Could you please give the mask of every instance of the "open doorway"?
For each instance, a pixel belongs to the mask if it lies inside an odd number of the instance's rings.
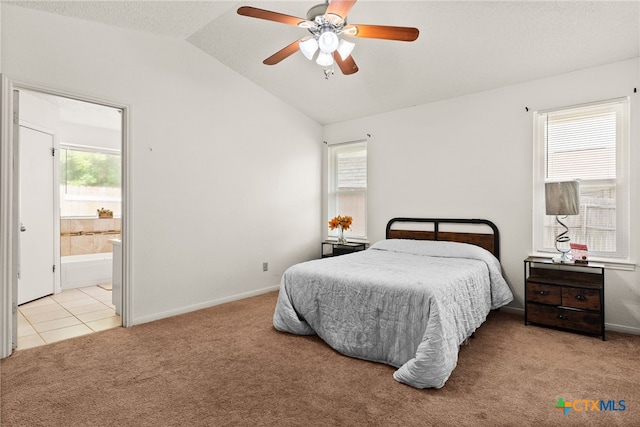
[[[19,166],[16,178],[18,185],[17,216],[21,222],[18,241],[17,310],[16,316],[17,330],[14,341],[19,350],[121,325],[122,301],[121,296],[122,272],[122,175],[123,119],[121,109],[42,92],[20,89],[13,95],[18,112],[16,148]]]

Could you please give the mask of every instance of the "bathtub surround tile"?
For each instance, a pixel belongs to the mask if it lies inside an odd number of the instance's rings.
[[[78,220],[81,229],[77,231],[84,231],[82,232],[89,233],[95,231],[96,223],[96,219],[80,219],[81,220]]]
[[[73,233],[83,232],[86,231],[84,226],[83,225],[82,220],[78,219],[71,219],[70,222],[70,232]]]
[[[115,230],[115,222],[113,218],[100,218],[95,221],[94,226],[94,230],[97,231],[104,231]]]
[[[121,238],[121,218],[99,218],[89,218],[61,219],[60,227],[61,239],[61,256],[78,255],[96,253],[106,253],[112,251],[112,245],[110,241],[115,238]]]
[[[62,235],[60,238],[60,252],[62,257],[71,255],[71,236],[67,235]]]
[[[113,251],[113,245],[111,241],[113,238],[113,236],[108,234],[103,234],[99,235],[94,235],[94,242],[97,253],[109,253]]]
[[[97,253],[96,248],[95,235],[80,235],[78,236],[72,236],[71,241],[71,255],[76,255]]]
[[[60,222],[60,233],[63,234],[67,234],[71,232],[71,220],[69,219],[61,219]]]

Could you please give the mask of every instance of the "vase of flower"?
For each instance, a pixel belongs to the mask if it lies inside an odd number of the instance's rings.
[[[332,230],[338,229],[339,233],[337,243],[342,244],[348,243],[344,235],[344,232],[349,229],[352,223],[352,217],[348,216],[337,216],[329,221],[329,228]]]
[[[347,241],[344,235],[344,231],[343,227],[340,227],[339,230],[339,235],[337,241],[338,243],[343,244],[347,243]]]

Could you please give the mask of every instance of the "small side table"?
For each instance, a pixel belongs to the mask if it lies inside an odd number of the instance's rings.
[[[553,263],[550,259],[530,257],[524,260],[525,290],[525,324],[533,324],[595,336],[599,336],[605,341],[605,307],[604,302],[605,268],[603,264],[592,263],[584,264],[565,264]]]
[[[367,249],[369,243],[361,242],[353,242],[339,243],[336,241],[331,240],[327,240],[322,242],[322,258],[337,256],[360,251]]]

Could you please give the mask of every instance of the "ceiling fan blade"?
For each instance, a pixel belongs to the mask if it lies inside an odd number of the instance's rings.
[[[364,25],[359,24],[355,25],[347,25],[344,29],[343,34],[347,36],[363,38],[385,39],[389,40],[406,41],[414,41],[419,37],[419,32],[418,28],[374,25]]]
[[[344,61],[340,55],[337,51],[333,53],[334,59],[337,64],[344,75],[348,75],[356,73],[359,69],[351,55],[349,55]]]
[[[356,0],[332,0],[329,5],[326,11],[325,15],[332,14],[337,15],[344,19],[345,19],[351,9],[356,2]]]
[[[300,26],[301,23],[306,27],[315,25],[313,23],[305,19],[266,10],[248,6],[242,6],[236,11],[240,15],[268,20],[285,24],[295,26]]]
[[[266,65],[274,65],[280,62],[295,53],[299,50],[299,46],[300,40],[296,40],[296,41],[287,46],[266,59],[262,62]]]

